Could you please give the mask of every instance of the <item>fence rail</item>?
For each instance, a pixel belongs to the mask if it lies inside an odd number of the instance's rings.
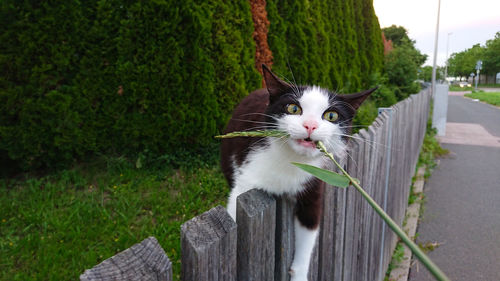
[[[238,197],[237,210],[237,225],[230,217],[223,207],[218,206],[184,223],[181,228],[182,280],[270,280],[289,281],[289,272],[294,250],[293,199],[286,197],[274,197],[258,190],[252,190]],[[418,93],[382,112],[372,124],[353,136],[350,142],[349,156],[345,165],[349,174],[359,179],[366,192],[400,225],[403,221],[412,179],[425,133],[431,97],[429,89]],[[326,189],[324,199],[324,214],[322,218],[320,231],[311,260],[308,280],[365,280],[382,281],[397,241],[396,235],[388,229],[359,193],[353,188],[342,189],[330,187]],[[130,280],[130,272],[135,273],[135,280],[172,280],[171,262],[154,238],[149,238],[87,271],[80,276],[80,280]]]

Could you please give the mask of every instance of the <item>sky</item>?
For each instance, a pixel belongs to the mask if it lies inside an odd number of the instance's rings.
[[[441,7],[439,29],[437,60],[437,66],[444,66],[446,60],[448,47],[448,56],[454,53],[463,51],[478,43],[484,46],[487,40],[494,38],[496,33],[500,31],[500,0],[441,0]],[[437,18],[438,0],[373,0],[374,6],[381,28],[390,26],[394,24],[406,28],[411,39],[416,41],[416,48],[429,57],[424,65],[432,65],[433,61]]]

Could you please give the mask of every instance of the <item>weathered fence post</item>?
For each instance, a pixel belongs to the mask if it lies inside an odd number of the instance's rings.
[[[217,280],[232,281],[237,280],[236,264],[237,258],[236,252],[237,242],[237,226],[224,207],[218,206],[188,221],[181,226],[182,269],[181,276],[182,280],[189,281],[213,281]]]
[[[170,261],[158,242],[155,237],[149,237],[143,241],[112,257],[106,260],[92,268],[85,271],[80,277],[80,281],[141,281],[145,280],[160,281],[172,281],[172,266]]]
[[[254,189],[240,195],[237,199],[237,209],[236,214],[238,225],[238,240],[237,247],[238,251],[237,262],[237,267],[238,271],[237,278],[238,281],[254,280],[274,280],[275,254],[275,233],[276,211],[276,204],[275,199],[263,191]]]
[[[274,281],[287,281],[290,279],[289,272],[293,257],[294,251],[294,212],[295,200],[287,196],[275,196],[276,200],[276,207],[275,252],[275,270]]]

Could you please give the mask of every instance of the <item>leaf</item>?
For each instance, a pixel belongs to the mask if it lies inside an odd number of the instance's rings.
[[[305,171],[313,175],[319,179],[333,186],[335,186],[343,188],[347,187],[349,185],[350,181],[347,177],[334,172],[309,165],[300,163],[292,163],[292,164]]]
[[[142,167],[142,163],[141,158],[143,157],[138,157],[138,160],[137,158],[136,165],[135,163],[137,169],[141,169]]]

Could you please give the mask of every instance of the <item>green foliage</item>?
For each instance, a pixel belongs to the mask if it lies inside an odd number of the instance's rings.
[[[470,87],[468,86],[461,87],[456,85],[450,85],[449,87],[449,91],[472,91],[473,89],[473,88],[471,85]]]
[[[432,120],[430,117],[427,122],[426,133],[423,142],[421,150],[419,156],[417,166],[418,167],[425,165],[426,169],[427,176],[430,172],[436,165],[435,159],[440,156],[448,154],[450,152],[446,149],[442,148],[436,137],[437,132],[435,128],[432,128]],[[429,115],[432,116],[432,110]]]
[[[308,1],[304,0],[298,1],[286,0],[282,1],[267,1],[267,7],[268,17],[271,23],[268,38],[274,59],[273,70],[279,75],[299,84],[314,84],[345,92],[353,92],[370,86],[370,75],[382,71],[383,47],[379,24],[373,10],[372,1],[331,1],[327,2],[318,0]]]
[[[316,167],[311,165],[299,163],[292,163],[292,164],[304,171],[309,173],[313,175],[319,179],[330,185],[341,188],[345,188],[349,186],[350,180],[346,176],[327,170]]]
[[[415,87],[415,81],[418,77],[419,61],[419,51],[408,45],[402,45],[395,48],[385,57],[385,72],[387,75],[389,84],[394,85],[399,88],[400,92],[396,93],[398,101],[405,98],[410,94],[418,92],[419,89]]]
[[[390,263],[388,267],[384,281],[390,281],[389,279],[391,271],[399,266],[402,261],[403,261],[405,248],[404,249],[404,245],[402,242],[398,242],[396,246]]]
[[[483,61],[483,67],[484,73],[489,74],[495,74],[500,72],[500,31],[496,33],[495,38],[487,41],[485,49],[483,56],[484,60]]]
[[[2,162],[14,160],[25,168],[65,165],[90,154],[101,153],[133,154],[146,150],[159,155],[176,152],[180,148],[205,146],[212,142],[212,137],[222,129],[235,104],[251,90],[260,87],[260,78],[254,67],[255,46],[252,37],[253,27],[248,1],[168,1],[128,2],[116,1],[69,1],[59,4],[32,4],[28,2],[8,1],[1,5],[0,13],[5,20],[0,37],[0,104],[0,154]]]
[[[408,37],[407,31],[404,27],[392,25],[393,26],[382,29],[386,38],[392,40],[394,48],[384,57],[384,70],[386,81],[384,80],[385,84],[389,87],[394,94],[396,100],[403,100],[411,94],[416,93],[420,90],[420,86],[414,81],[420,76],[418,75],[420,66],[426,61],[427,55],[422,54],[419,50],[415,48],[415,42]]]
[[[409,38],[407,29],[402,26],[391,25],[390,27],[383,28],[383,31],[386,39],[392,41],[394,48],[403,44],[407,44],[408,42],[412,42],[414,45],[414,41],[413,41]]]
[[[463,77],[469,77],[470,73],[476,73],[475,67],[478,60],[482,59],[485,51],[484,47],[481,47],[479,43],[473,46],[473,47],[461,52],[451,54],[450,58],[448,60],[448,72],[450,76]]]
[[[480,72],[490,75],[494,75],[500,71],[500,32],[497,32],[494,39],[487,40],[485,47],[478,44],[473,45],[473,47],[457,53],[453,53],[448,60],[448,72],[451,76],[462,77],[469,77],[471,73],[476,73],[476,64],[478,60],[483,60],[483,68]]]
[[[421,68],[420,67],[418,74],[418,79],[428,82],[431,82],[432,80],[432,66],[425,66]],[[442,80],[444,77],[444,67],[437,67],[436,72],[436,80]]]

